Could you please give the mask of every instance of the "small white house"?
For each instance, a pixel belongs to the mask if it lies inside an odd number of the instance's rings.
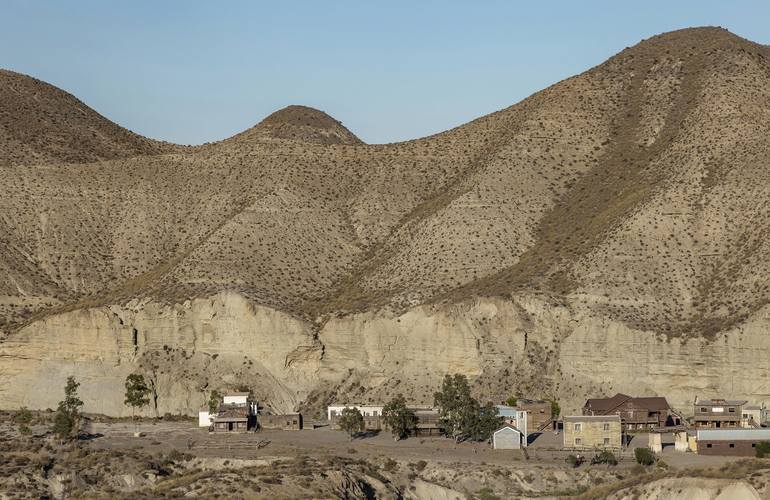
[[[527,447],[528,427],[528,415],[526,411],[517,409],[519,408],[503,405],[496,405],[497,412],[498,416],[502,417],[505,423],[514,427],[520,432],[523,437],[522,446]]]
[[[374,405],[376,404],[369,405],[349,403],[350,404],[334,404],[329,406],[327,410],[327,419],[331,421],[333,417],[341,415],[342,411],[346,408],[354,408],[359,410],[364,417],[369,416],[382,416],[384,405]]]
[[[522,438],[524,437],[521,431],[520,431],[508,423],[494,432],[492,438],[493,449],[520,449],[522,446]]]
[[[210,427],[212,418],[210,417],[208,409],[206,407],[205,411],[204,409],[199,410],[199,427]]]

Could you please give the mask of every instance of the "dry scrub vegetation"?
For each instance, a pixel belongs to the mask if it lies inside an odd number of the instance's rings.
[[[232,289],[252,300],[309,319],[385,306],[398,309],[422,303],[523,292],[570,298],[607,317],[668,335],[711,335],[743,320],[770,300],[770,287],[763,278],[770,265],[770,184],[767,179],[770,150],[770,50],[717,28],[696,28],[667,33],[641,42],[585,73],[563,81],[511,107],[436,136],[390,145],[366,145],[325,113],[296,105],[275,113],[256,126],[226,141],[188,148],[149,141],[112,124],[69,95],[37,80],[5,71],[0,74],[0,184],[0,330],[9,331],[52,312],[149,296],[169,303]]]

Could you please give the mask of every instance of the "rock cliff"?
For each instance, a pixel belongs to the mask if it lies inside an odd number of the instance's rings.
[[[464,373],[472,379],[479,397],[497,401],[516,393],[560,399],[564,412],[577,411],[586,396],[601,393],[665,394],[672,404],[686,412],[695,396],[727,394],[754,399],[770,396],[770,340],[764,333],[770,324],[769,309],[762,310],[745,323],[710,340],[670,338],[591,315],[590,309],[572,302],[555,303],[542,297],[482,298],[451,305],[419,306],[399,314],[383,309],[310,323],[273,309],[253,304],[236,293],[225,292],[175,305],[136,301],[125,305],[71,311],[33,323],[0,343],[0,408],[56,408],[66,377],[73,374],[80,382],[86,411],[122,416],[131,414],[123,404],[123,382],[128,374],[139,370],[152,382],[153,400],[146,414],[195,414],[211,389],[252,388],[263,403],[278,411],[290,411],[300,407],[316,410],[332,399],[380,401],[402,391],[418,402],[429,403],[444,373]]]

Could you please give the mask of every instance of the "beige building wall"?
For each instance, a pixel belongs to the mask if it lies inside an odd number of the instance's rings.
[[[565,419],[564,426],[564,448],[571,449],[587,450],[596,449],[620,449],[622,444],[622,433],[620,419],[602,421],[604,420],[569,420]]]

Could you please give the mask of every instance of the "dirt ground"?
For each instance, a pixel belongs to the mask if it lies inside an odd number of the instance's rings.
[[[95,436],[88,445],[100,449],[134,448],[153,453],[175,450],[201,457],[232,459],[247,459],[306,456],[313,457],[346,456],[374,459],[388,458],[413,461],[425,460],[450,464],[457,463],[506,465],[518,461],[522,466],[533,465],[551,467],[564,467],[566,458],[571,452],[561,449],[561,434],[549,432],[533,436],[526,452],[519,450],[494,450],[486,443],[455,443],[451,440],[440,436],[430,437],[414,437],[396,442],[389,433],[369,434],[350,440],[345,433],[324,427],[296,431],[262,430],[256,432],[215,434],[190,422],[142,422],[137,425],[119,422],[92,424],[92,432]],[[671,467],[718,467],[738,459],[734,457],[702,456],[674,451],[672,435],[663,438],[664,449],[661,458]],[[633,448],[647,446],[647,434],[634,435],[627,448],[619,454],[620,467],[634,466]],[[135,429],[145,435],[134,438]]]

